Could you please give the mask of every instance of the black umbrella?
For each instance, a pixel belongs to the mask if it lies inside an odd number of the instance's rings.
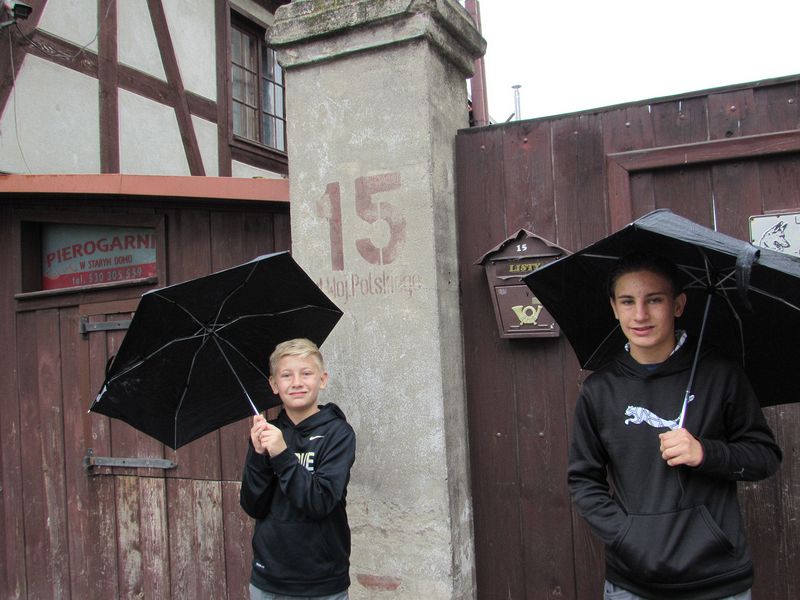
[[[753,245],[702,226],[666,210],[657,210],[642,217],[615,233],[575,253],[548,264],[528,275],[524,281],[557,322],[572,346],[583,369],[597,370],[609,361],[626,341],[612,312],[606,290],[606,276],[616,259],[635,251],[659,254],[673,260],[686,278],[687,307],[676,325],[692,333],[698,341],[698,353],[701,344],[713,345],[742,364],[763,406],[798,401],[793,387],[786,382],[800,365],[800,345],[796,342],[800,327],[800,259]],[[693,366],[686,397],[690,394],[695,370]]]
[[[281,403],[268,386],[268,357],[277,344],[288,339],[305,337],[321,345],[343,314],[285,251],[259,257],[248,263],[196,279],[144,293],[128,331],[106,375],[105,382],[89,410],[122,420],[174,449],[225,425]]]

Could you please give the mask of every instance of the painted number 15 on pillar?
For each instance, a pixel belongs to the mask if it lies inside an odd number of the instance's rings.
[[[390,264],[397,258],[406,238],[406,222],[400,210],[394,205],[385,201],[376,201],[372,198],[379,193],[399,189],[401,184],[399,172],[393,172],[356,178],[354,183],[355,193],[355,212],[357,217],[370,224],[383,220],[389,227],[389,238],[385,245],[377,247],[371,238],[360,238],[355,240],[355,246],[359,254],[370,264],[379,265]],[[342,207],[340,182],[332,182],[327,185],[325,192],[317,202],[316,215],[328,220],[331,249],[332,270],[337,271],[344,271],[344,243],[342,229]]]

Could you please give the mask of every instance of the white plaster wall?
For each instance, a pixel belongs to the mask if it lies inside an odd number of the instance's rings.
[[[97,53],[98,44],[97,40],[99,29],[97,10],[98,6],[97,0],[52,0],[47,3],[44,11],[40,17],[38,28],[81,47],[85,47]]]
[[[127,65],[162,80],[166,80],[166,77],[152,22],[146,2],[129,0],[117,3],[118,25],[118,59],[120,63]]]
[[[184,88],[209,99],[216,100],[216,62],[215,19],[214,0],[168,0],[163,4]]]
[[[256,178],[279,179],[285,179],[286,177],[282,174],[259,168],[236,161],[232,161],[232,177],[243,178]]]
[[[192,115],[192,121],[202,160],[206,176],[218,176],[219,170],[218,153],[217,129],[216,124]]]
[[[120,151],[120,169],[121,173],[161,175],[189,175],[190,173],[174,110],[170,107],[157,103],[138,95],[119,89]]]
[[[27,54],[6,107],[0,119],[0,170],[15,173],[99,173],[99,113],[97,80]]]

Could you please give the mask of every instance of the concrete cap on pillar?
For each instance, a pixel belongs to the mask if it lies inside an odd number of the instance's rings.
[[[285,69],[334,59],[340,56],[420,39],[425,39],[434,46],[467,77],[473,76],[474,61],[485,53],[486,43],[477,30],[468,12],[455,0],[294,0],[276,10],[274,26],[268,32],[268,43],[278,51],[279,62]]]

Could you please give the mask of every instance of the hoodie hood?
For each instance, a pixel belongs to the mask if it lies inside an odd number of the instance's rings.
[[[335,403],[330,403],[323,405],[319,405],[319,412],[312,415],[297,424],[293,423],[283,408],[278,416],[278,420],[288,427],[296,430],[302,434],[313,430],[334,420],[340,419],[346,422],[346,418],[342,410]]]
[[[646,365],[639,363],[624,349],[620,350],[613,358],[613,369],[620,375],[637,379],[654,379],[667,376],[690,369],[694,358],[697,347],[694,339],[690,338],[670,356],[664,361],[655,365]],[[710,349],[703,346],[700,350],[701,359],[709,353]]]

